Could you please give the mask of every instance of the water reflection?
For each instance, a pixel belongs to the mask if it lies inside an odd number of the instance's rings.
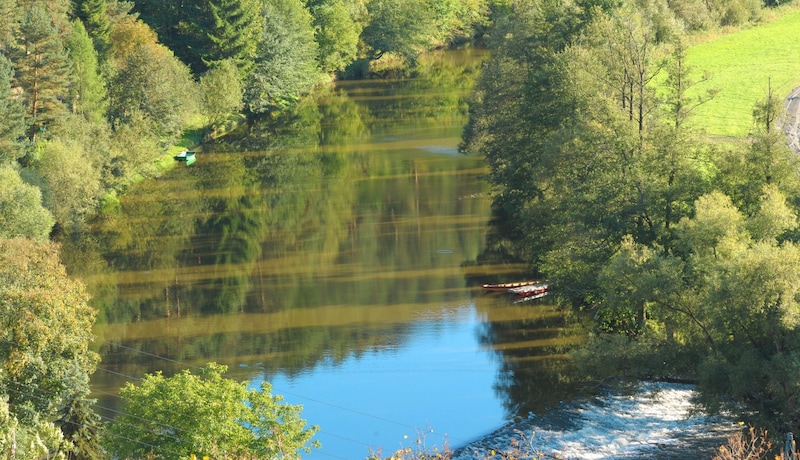
[[[566,354],[569,347],[581,342],[584,338],[571,323],[569,318],[563,310],[549,303],[547,298],[515,303],[504,296],[488,295],[478,299],[475,307],[484,320],[479,337],[480,342],[499,355],[501,364],[495,384],[495,388],[509,413],[521,417],[532,413],[541,414],[560,407],[562,402],[587,391],[582,381],[576,380]]]
[[[574,341],[560,312],[544,304],[507,305],[500,297],[484,297],[472,280],[488,274],[518,273],[521,267],[512,264],[484,266],[475,263],[485,254],[490,202],[482,160],[453,155],[466,117],[466,97],[481,60],[450,54],[417,78],[399,81],[344,82],[278,125],[250,126],[246,136],[200,154],[194,166],[177,168],[163,177],[131,187],[121,201],[121,212],[98,221],[91,233],[64,243],[65,262],[72,273],[86,280],[100,314],[96,345],[103,359],[92,383],[109,417],[118,406],[117,388],[147,372],[161,370],[168,375],[212,360],[229,365],[231,377],[279,382],[275,389],[307,397],[326,389],[321,411],[309,410],[304,416],[328,430],[343,428],[338,437],[356,437],[365,425],[343,426],[330,406],[357,407],[405,426],[423,426],[434,417],[451,435],[452,442],[467,441],[512,417],[553,402],[568,388],[562,377],[563,347]],[[402,434],[391,430],[357,445],[339,458],[358,458],[366,445],[394,447]],[[352,380],[369,381],[369,392]]]

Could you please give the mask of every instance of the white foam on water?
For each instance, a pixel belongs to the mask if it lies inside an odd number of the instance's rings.
[[[712,418],[692,411],[691,399],[694,393],[692,386],[661,383],[642,383],[634,394],[612,394],[571,407],[564,407],[557,416],[560,422],[552,422],[534,415],[519,423],[505,427],[459,450],[454,459],[459,460],[502,458],[501,454],[516,442],[522,442],[518,449],[523,453],[545,455],[561,459],[604,460],[647,457],[654,458],[650,454],[668,447],[675,448],[691,439],[704,438],[709,432],[718,438],[733,429],[731,421],[718,418]]]

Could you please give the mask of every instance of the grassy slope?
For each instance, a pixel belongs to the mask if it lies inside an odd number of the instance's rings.
[[[711,80],[701,86],[717,88],[721,91],[714,99],[697,108],[692,123],[712,136],[739,137],[746,136],[752,125],[752,110],[755,103],[766,97],[770,84],[776,97],[784,98],[794,88],[800,85],[800,9],[794,8],[772,21],[734,34],[724,35],[692,47],[688,51],[688,64],[699,74],[707,70],[711,75]]]

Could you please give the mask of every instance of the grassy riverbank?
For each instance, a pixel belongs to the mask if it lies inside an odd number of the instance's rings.
[[[767,96],[770,86],[777,98],[783,98],[794,88],[800,85],[800,42],[797,38],[800,27],[800,6],[793,6],[766,23],[733,33],[718,36],[689,48],[687,58],[694,71],[696,81],[705,72],[710,73],[710,80],[695,89],[702,91],[715,87],[719,92],[714,99],[696,108],[692,123],[712,136],[741,138],[747,135],[752,127],[752,112],[754,104]]]

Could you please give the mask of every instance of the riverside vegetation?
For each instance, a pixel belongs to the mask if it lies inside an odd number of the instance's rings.
[[[8,458],[217,457],[300,456],[316,431],[299,418],[299,410],[266,391],[255,394],[221,376],[225,369],[209,364],[199,375],[154,376],[124,390],[126,417],[110,425],[92,412],[87,381],[98,359],[89,349],[94,314],[82,283],[69,277],[59,261],[58,239],[80,237],[81,226],[115,211],[118,196],[133,181],[159,176],[163,162],[189,138],[209,142],[256,119],[279,119],[331,77],[365,76],[391,61],[412,69],[422,51],[481,38],[493,52],[476,90],[461,150],[486,157],[495,189],[495,207],[502,230],[487,246],[487,253],[508,251],[551,279],[561,303],[586,319],[596,338],[574,355],[589,377],[678,378],[697,382],[704,408],[737,410],[759,425],[798,432],[798,290],[797,207],[800,203],[796,158],[786,149],[779,125],[782,91],[795,84],[796,68],[765,66],[770,58],[792,55],[790,39],[764,39],[778,45],[758,57],[764,88],[763,93],[705,76],[715,63],[687,45],[691,38],[727,27],[748,27],[774,15],[779,18],[754,30],[782,24],[796,31],[798,12],[773,0],[764,5],[758,0],[652,2],[492,0],[204,0],[200,2],[91,0],[0,0],[0,371],[0,449]],[[724,119],[711,113],[692,119],[731,92],[736,92],[752,110],[755,122],[706,134],[727,136],[724,143],[701,132],[702,120]],[[199,403],[219,403],[212,412],[197,414]]]

